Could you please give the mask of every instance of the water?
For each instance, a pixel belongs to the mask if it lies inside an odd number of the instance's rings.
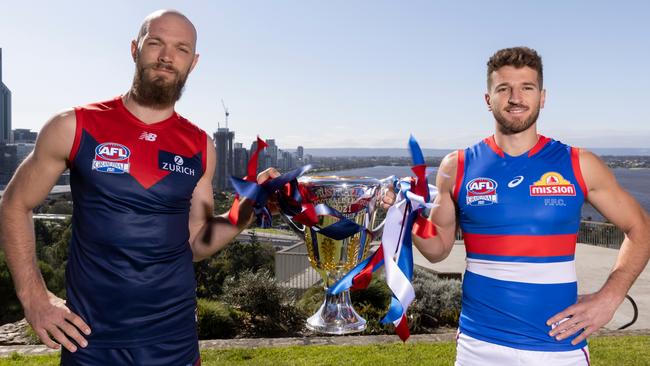
[[[637,200],[646,211],[650,211],[650,169],[636,169],[616,168],[612,170],[619,184]],[[399,177],[412,176],[413,174],[409,166],[378,166],[374,167],[345,170],[327,173],[342,176],[366,176],[376,178],[384,178],[391,175],[395,175]],[[603,217],[589,204],[584,204],[582,211],[582,217],[585,219],[591,219],[597,221],[605,221]],[[432,173],[428,175],[429,182],[433,183],[435,180],[435,173],[437,169],[433,168]]]

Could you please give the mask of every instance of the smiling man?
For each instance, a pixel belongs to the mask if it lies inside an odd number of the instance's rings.
[[[456,365],[506,366],[513,365],[590,365],[586,338],[609,321],[650,257],[650,221],[648,215],[632,197],[619,186],[610,170],[593,154],[538,134],[536,124],[546,93],[543,87],[542,60],[534,50],[523,46],[499,50],[488,60],[486,103],[495,120],[495,133],[474,146],[450,154],[442,160],[436,180],[439,192],[429,218],[436,227],[437,236],[427,239],[414,236],[416,247],[431,262],[439,262],[448,256],[453,246],[457,224],[462,228],[467,256],[467,266],[463,281],[462,311],[460,315]],[[578,297],[574,257],[582,204],[588,202],[626,233],[617,261],[607,281],[598,292]],[[393,204],[394,194],[384,197],[385,204]]]
[[[18,295],[28,321],[43,342],[54,349],[62,346],[62,365],[200,365],[196,323],[196,284],[192,262],[210,256],[233,239],[252,218],[251,202],[243,199],[239,207],[240,225],[234,226],[223,216],[212,217],[213,199],[211,184],[215,161],[214,144],[205,133],[174,111],[175,103],[181,96],[186,79],[197,63],[195,27],[182,13],[162,9],[146,17],[130,49],[135,65],[135,75],[129,92],[111,100],[76,108],[56,115],[41,130],[34,151],[19,168],[7,188],[0,204],[2,242]],[[43,201],[66,166],[70,168],[74,211],[66,274],[67,303],[48,291],[36,264],[32,210]],[[279,175],[273,168],[258,175],[260,181]]]

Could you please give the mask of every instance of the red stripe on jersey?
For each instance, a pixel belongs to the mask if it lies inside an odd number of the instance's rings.
[[[505,155],[503,151],[496,143],[494,135],[484,139],[484,142],[498,155],[503,158]]]
[[[577,234],[541,235],[499,235],[479,234],[463,233],[466,248],[468,253],[505,256],[543,257],[562,256],[574,255],[577,237]]]
[[[453,195],[456,202],[458,201],[458,196],[460,191],[464,176],[464,165],[465,159],[464,150],[458,150],[457,157],[457,163],[456,180]]]
[[[579,149],[571,146],[571,161],[573,169],[574,174],[579,185],[583,192],[585,200],[587,197],[588,192],[581,170],[579,160]]]
[[[82,114],[79,108],[75,108],[75,134],[72,147],[69,155],[67,164],[68,168],[72,167],[74,161],[79,147],[80,142],[83,129],[83,121]]]
[[[534,155],[543,149],[544,146],[551,141],[551,139],[542,135],[538,135],[538,140],[535,146],[529,151],[528,156],[529,157],[530,157]]]

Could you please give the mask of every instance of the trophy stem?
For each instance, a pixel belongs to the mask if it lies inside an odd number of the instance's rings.
[[[349,291],[347,290],[335,295],[331,295],[326,292],[325,299],[318,311],[307,320],[307,328],[313,331],[323,333],[340,335],[361,332],[366,328],[366,320],[356,313],[352,306]],[[327,281],[328,285],[333,282]]]

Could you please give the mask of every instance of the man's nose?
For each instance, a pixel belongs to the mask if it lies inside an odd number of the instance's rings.
[[[158,61],[162,63],[172,63],[173,59],[173,56],[169,49],[169,47],[162,47],[159,54]]]
[[[515,88],[514,87],[511,91],[510,96],[508,102],[512,104],[520,104],[520,103],[522,100],[522,92],[519,90]]]

